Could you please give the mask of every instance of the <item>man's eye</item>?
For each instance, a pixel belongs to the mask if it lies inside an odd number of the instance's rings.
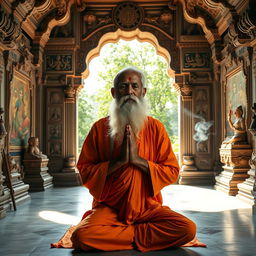
[[[119,84],[118,88],[121,89],[125,89],[126,88],[126,84],[122,83],[123,84]]]
[[[138,88],[138,84],[137,83],[133,83],[132,86],[134,88]]]

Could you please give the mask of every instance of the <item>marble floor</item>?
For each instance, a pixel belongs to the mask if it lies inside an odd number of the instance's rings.
[[[19,205],[16,212],[9,212],[7,216],[0,220],[0,256],[69,256],[136,256],[140,255],[161,256],[214,256],[218,255],[225,256],[252,256],[256,255],[256,215],[252,215],[251,207],[234,197],[230,197],[221,192],[216,191],[210,188],[186,186],[180,185],[172,185],[163,190],[164,203],[173,209],[185,215],[193,220],[197,225],[198,230],[197,234],[199,239],[209,246],[206,248],[178,248],[161,251],[143,253],[136,251],[96,252],[79,252],[69,249],[62,249],[50,248],[50,243],[58,240],[69,226],[77,223],[85,210],[89,209],[92,200],[87,190],[83,187],[61,188],[57,188],[49,189],[44,192],[39,192],[31,193],[31,200]]]

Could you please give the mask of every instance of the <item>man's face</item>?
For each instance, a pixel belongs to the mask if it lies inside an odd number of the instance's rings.
[[[138,98],[144,97],[144,96],[146,92],[146,88],[143,88],[143,87],[140,76],[137,72],[133,71],[125,71],[120,77],[117,83],[114,88],[111,89],[112,96],[118,100],[118,101],[124,96],[135,96]]]

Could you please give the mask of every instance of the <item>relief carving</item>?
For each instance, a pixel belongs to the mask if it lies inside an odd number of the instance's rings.
[[[68,55],[46,55],[46,71],[72,71],[72,55],[70,54]]]
[[[124,2],[115,7],[113,11],[113,20],[116,26],[123,30],[128,31],[133,30],[139,27],[141,24],[143,20],[144,14],[143,9],[132,2]]]

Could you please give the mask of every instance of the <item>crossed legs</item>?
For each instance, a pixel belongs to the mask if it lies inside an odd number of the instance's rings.
[[[105,206],[98,206],[91,214],[81,221],[74,231],[71,240],[75,249],[86,250],[92,250],[96,249],[105,251],[124,250],[128,250],[137,249],[141,251],[145,251],[160,250],[165,248],[181,246],[191,241],[195,237],[196,231],[196,226],[192,221],[182,215],[171,210],[165,207],[161,207],[153,210],[137,222],[132,225],[128,225],[118,221],[116,212],[112,209]]]

